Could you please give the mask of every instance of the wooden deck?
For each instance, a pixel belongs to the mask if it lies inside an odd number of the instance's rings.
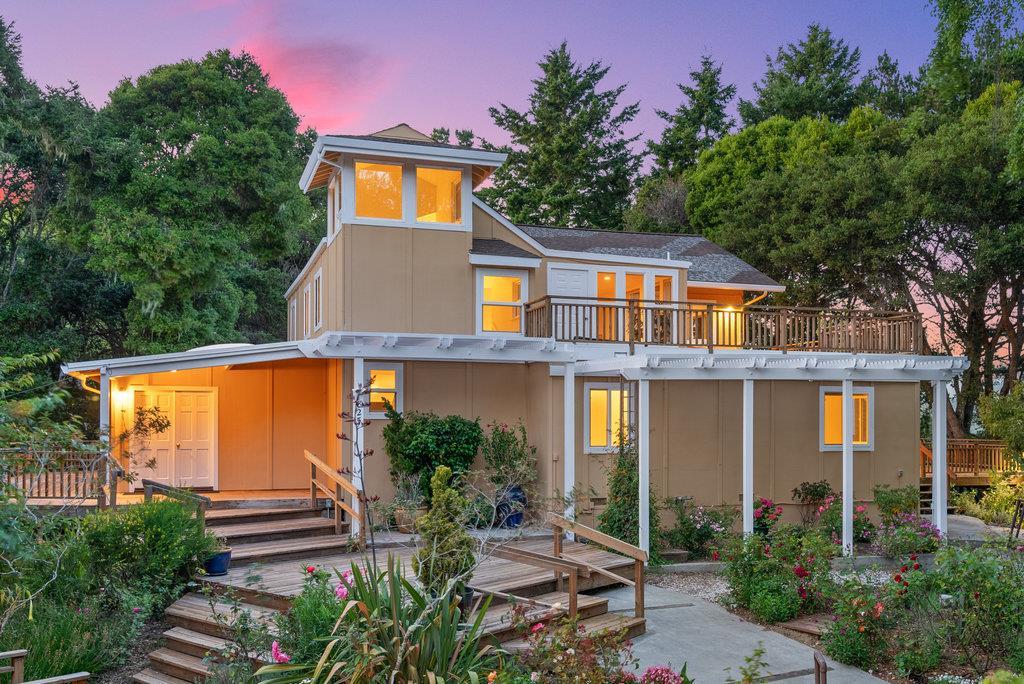
[[[301,592],[304,580],[303,568],[309,564],[328,570],[345,570],[355,563],[359,565],[370,562],[369,552],[353,552],[316,557],[307,562],[285,560],[232,568],[227,575],[220,577],[206,577],[202,580],[219,589],[231,588],[250,601],[276,608],[284,607],[289,599]],[[553,572],[530,565],[489,556],[482,557],[471,582],[473,588],[483,592],[498,592],[528,598],[551,592],[556,589]],[[633,560],[610,552],[593,545],[566,541],[563,546],[564,555],[596,566],[625,578],[632,578]],[[389,554],[397,558],[407,572],[411,574],[411,559],[416,547],[406,545],[387,549],[378,549],[377,557],[378,567],[385,567]],[[552,541],[549,537],[509,542],[510,547],[548,554],[552,552]],[[579,579],[580,591],[614,584],[616,580],[596,572]],[[260,578],[256,583],[249,585],[246,580],[254,575]]]

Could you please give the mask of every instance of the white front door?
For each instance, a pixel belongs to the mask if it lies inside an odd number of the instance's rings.
[[[138,470],[141,479],[149,479],[173,486],[200,488],[216,487],[216,393],[210,389],[153,388],[135,389],[135,407],[157,407],[170,422],[169,428],[163,432],[150,435],[144,444],[137,444],[132,448],[137,458],[132,467]]]
[[[552,267],[549,271],[549,279],[548,290],[555,302],[554,335],[557,339],[569,340],[593,338],[594,334],[589,325],[592,315],[590,303],[580,301],[573,307],[571,299],[558,300],[558,297],[574,297],[585,298],[590,297],[590,273],[586,268]]]

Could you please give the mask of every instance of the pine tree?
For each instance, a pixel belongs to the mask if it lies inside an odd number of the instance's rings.
[[[723,85],[721,78],[722,67],[713,60],[709,54],[701,57],[700,69],[689,73],[693,85],[676,84],[685,99],[672,113],[656,109],[656,114],[668,124],[664,130],[658,142],[650,141],[648,146],[654,158],[653,175],[664,175],[675,176],[695,163],[701,152],[709,148],[732,128],[736,121],[727,114],[726,108],[736,93],[735,84]]]
[[[490,115],[498,127],[508,132],[512,144],[501,149],[509,154],[507,162],[494,173],[493,186],[480,192],[481,196],[516,222],[555,225],[619,228],[634,187],[641,160],[630,148],[639,136],[627,137],[623,130],[639,112],[638,102],[619,108],[618,102],[625,89],[625,84],[604,91],[598,88],[610,69],[599,61],[583,66],[574,61],[564,41],[559,47],[548,52],[539,64],[543,75],[535,79],[527,111],[520,112],[504,104],[490,109]]]
[[[863,102],[877,109],[889,118],[902,118],[908,115],[913,107],[918,93],[919,82],[910,74],[904,74],[900,72],[898,61],[891,57],[886,51],[877,57],[876,66],[869,70],[861,86]]]
[[[472,129],[455,129],[455,144],[464,147],[473,147],[476,136]],[[447,127],[435,127],[429,136],[436,142],[448,144],[452,144],[451,135],[451,130]]]
[[[843,120],[858,102],[858,89],[855,80],[859,70],[860,48],[851,48],[841,39],[833,38],[831,31],[816,24],[810,24],[806,38],[795,44],[791,43],[779,48],[775,58],[766,57],[767,71],[761,82],[753,85],[757,96],[754,101],[740,100],[739,111],[744,124],[750,125],[778,115],[794,120],[807,116],[824,116],[835,121]]]

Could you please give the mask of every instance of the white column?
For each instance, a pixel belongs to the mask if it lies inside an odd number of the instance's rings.
[[[751,535],[754,530],[754,519],[753,515],[754,503],[754,380],[743,380],[742,417],[743,422],[742,443],[742,481],[743,531],[744,535]]]
[[[108,369],[104,367],[100,369],[99,423],[100,439],[109,446],[110,442],[111,419],[110,392],[110,378]]]
[[[361,464],[356,456],[357,451],[361,453],[364,446],[364,430],[362,424],[364,413],[363,398],[360,394],[360,387],[364,381],[364,358],[354,358],[352,366],[353,370],[352,386],[351,433],[351,465],[353,485],[359,490],[363,488]],[[359,533],[359,518],[357,514],[351,521],[351,535],[356,537]],[[352,507],[356,514],[360,513],[361,502],[357,498],[353,498]]]
[[[564,365],[563,390],[563,494],[567,501],[565,512],[565,517],[570,520],[574,519],[575,513],[574,501],[569,498],[573,491],[576,482],[575,467],[576,445],[575,433],[576,421],[575,398],[575,362],[569,362]]]
[[[842,382],[842,527],[842,543],[844,555],[853,556],[853,513],[854,509],[853,466],[853,443],[854,421],[853,381],[845,378]]]
[[[932,430],[932,453],[933,457],[932,472],[932,507],[933,523],[939,530],[944,537],[947,533],[948,523],[947,517],[948,513],[947,434],[947,418],[946,414],[947,394],[947,387],[944,380],[933,381]]]
[[[637,415],[637,433],[639,488],[639,547],[649,554],[650,546],[650,503],[649,499],[650,487],[650,454],[649,381],[641,378],[638,382]]]

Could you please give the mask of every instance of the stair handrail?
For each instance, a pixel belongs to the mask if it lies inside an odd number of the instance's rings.
[[[76,684],[88,682],[91,673],[85,671],[25,682],[24,678],[25,662],[29,652],[27,649],[17,649],[0,653],[0,661],[10,661],[11,665],[0,665],[0,674],[11,673],[11,684]]]
[[[155,494],[159,494],[168,498],[196,506],[197,516],[201,522],[205,522],[205,514],[212,506],[212,499],[183,488],[173,486],[150,479],[142,479],[141,483],[143,487],[145,502],[150,502]]]
[[[501,544],[484,544],[483,549],[483,554],[548,570],[552,570],[555,574],[558,592],[562,590],[562,576],[568,576],[568,614],[571,620],[578,616],[578,580],[580,576],[590,577],[590,569],[577,561],[555,557],[529,550]]]
[[[634,571],[634,577],[631,583],[634,589],[634,613],[637,618],[644,618],[644,583],[645,565],[649,558],[649,554],[643,549],[554,513],[549,513],[548,519],[553,531],[553,555],[557,558],[566,559],[563,553],[563,537],[565,532],[571,533],[578,537],[582,537],[607,548],[633,559]]]
[[[358,523],[358,535],[360,548],[364,548],[366,541],[366,503],[359,489],[337,469],[330,466],[308,450],[304,450],[304,458],[310,465],[310,494],[311,506],[315,511],[319,491],[333,502],[333,510],[336,534],[342,534],[342,510]],[[327,487],[318,480],[318,474],[322,474],[326,479],[333,483],[333,487]],[[347,502],[343,491],[348,493],[353,503],[358,502],[358,510]]]

